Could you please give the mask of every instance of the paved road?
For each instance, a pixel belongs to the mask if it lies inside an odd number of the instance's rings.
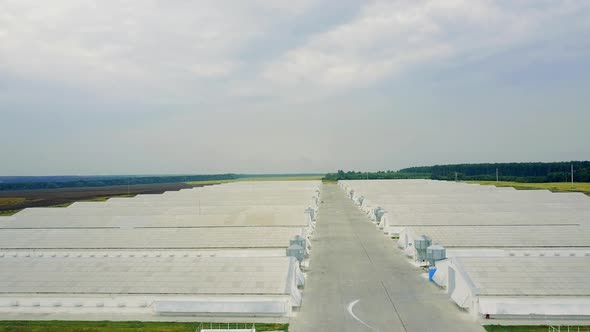
[[[320,213],[312,243],[312,257],[301,310],[292,321],[290,330],[297,332],[326,331],[405,331],[427,332],[485,331],[480,325],[472,321],[468,315],[462,311],[439,289],[420,276],[421,271],[411,265],[395,246],[395,242],[379,232],[364,214],[347,199],[344,193],[337,185],[328,184],[323,186]],[[364,324],[355,319],[349,312],[350,305],[353,312]]]

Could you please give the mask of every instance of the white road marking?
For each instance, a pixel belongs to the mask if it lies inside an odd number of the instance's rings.
[[[355,315],[353,311],[353,307],[360,301],[360,299],[356,299],[358,300],[353,301],[348,305],[348,309],[347,309],[350,315],[356,320],[365,326],[373,330],[378,331],[380,331],[379,330],[366,323],[360,319]]]

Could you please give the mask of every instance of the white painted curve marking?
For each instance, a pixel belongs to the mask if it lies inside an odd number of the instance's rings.
[[[360,319],[355,315],[353,311],[353,307],[360,301],[360,299],[356,299],[358,300],[353,301],[349,304],[347,309],[350,315],[356,320],[365,326],[373,330],[378,331],[380,331],[379,330],[366,323]]]

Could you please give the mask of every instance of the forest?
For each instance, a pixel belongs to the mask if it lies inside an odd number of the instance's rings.
[[[590,161],[573,161],[569,162],[542,162],[498,163],[457,164],[445,165],[423,166],[406,168],[395,171],[364,172],[346,171],[340,170],[336,173],[330,173],[325,176],[325,180],[383,179],[415,179],[458,180],[467,181],[471,180],[486,181],[495,181],[497,174],[500,181],[509,181],[527,183],[560,182],[566,182],[571,181],[571,168],[573,164],[575,182],[590,182]]]

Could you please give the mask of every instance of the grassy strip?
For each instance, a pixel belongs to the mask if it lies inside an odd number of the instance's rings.
[[[77,202],[102,202],[106,201],[111,198],[129,198],[137,196],[135,194],[131,194],[127,195],[128,194],[121,194],[123,195],[118,195],[106,196],[96,197],[88,199],[80,200]]]
[[[548,183],[528,183],[512,182],[502,181],[498,182],[492,181],[466,181],[469,183],[476,183],[484,185],[494,185],[498,187],[513,187],[517,189],[523,190],[527,190],[542,189],[549,190],[553,192],[581,192],[586,194],[590,196],[590,183],[586,182],[574,182],[573,187],[571,183],[564,182]]]
[[[11,216],[23,210],[24,209],[16,209],[14,210],[8,210],[0,211],[0,216]],[[74,202],[67,202],[69,203],[58,204],[56,205],[44,206],[44,208],[61,208],[70,206]]]
[[[20,204],[26,201],[26,198],[18,197],[0,197],[0,207],[4,206],[8,206],[13,205]]]
[[[490,325],[484,325],[485,330],[488,332],[546,332],[551,331],[548,326],[512,326]],[[569,331],[567,326],[562,326],[560,331],[564,332],[566,331],[577,332],[578,330],[578,326],[570,326]],[[580,332],[586,332],[590,331],[590,326],[580,326],[579,329]]]
[[[228,323],[208,323],[186,322],[138,322],[134,321],[130,322],[92,321],[0,321],[0,332],[195,332],[200,331],[200,327],[205,328],[227,328]],[[255,326],[257,331],[288,331],[288,324],[269,324],[257,323]],[[251,327],[252,323],[229,323],[230,330],[237,327],[244,328],[244,326]]]
[[[280,177],[282,176],[272,177],[248,177],[235,179],[223,180],[199,181],[191,181],[185,183],[192,185],[206,185],[227,183],[234,182],[255,181],[253,182],[262,181],[300,181],[321,180],[324,176],[318,175],[316,176],[288,176]]]
[[[20,211],[21,211],[21,209],[17,209],[15,210],[8,210],[0,211],[0,216],[11,216],[15,214]]]

